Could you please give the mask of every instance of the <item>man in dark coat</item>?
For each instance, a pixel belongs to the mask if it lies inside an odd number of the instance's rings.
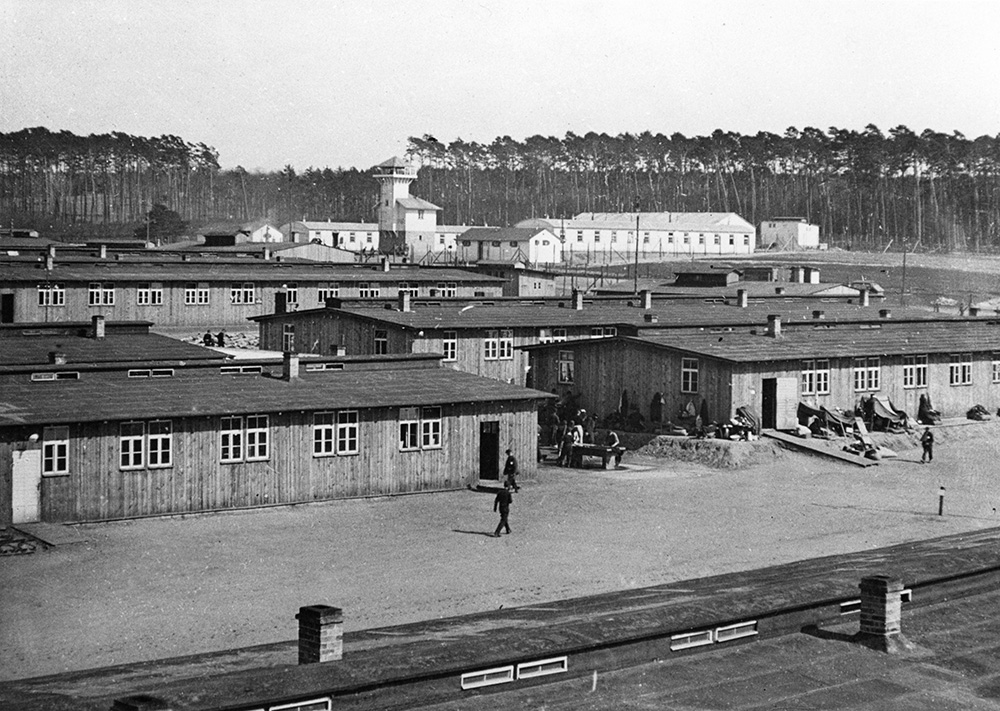
[[[505,484],[509,484],[511,488],[513,488],[516,493],[520,488],[516,481],[516,477],[518,473],[518,464],[516,459],[509,448],[506,452],[507,455],[504,467],[504,480]]]
[[[929,462],[933,460],[933,448],[934,436],[932,432],[929,428],[925,428],[924,432],[921,436],[922,452],[921,463]]]
[[[498,492],[494,502],[494,512],[499,511],[500,517],[500,521],[492,537],[500,537],[501,529],[505,529],[507,534],[511,533],[508,521],[509,509],[512,502],[512,495],[510,491],[510,484],[505,481],[503,489]]]

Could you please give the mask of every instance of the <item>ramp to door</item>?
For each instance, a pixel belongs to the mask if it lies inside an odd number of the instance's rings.
[[[791,435],[775,430],[768,429],[761,432],[762,436],[776,440],[795,449],[849,463],[864,468],[877,465],[879,461],[873,460],[829,447],[825,444],[821,444],[808,439]]]

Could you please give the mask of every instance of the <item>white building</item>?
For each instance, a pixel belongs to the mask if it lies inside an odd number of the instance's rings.
[[[807,223],[806,218],[794,217],[776,217],[760,223],[760,238],[759,242],[762,249],[771,249],[783,251],[792,251],[802,249],[820,249],[819,226]]]
[[[750,254],[755,251],[755,231],[752,225],[734,213],[583,213],[567,219],[532,219],[519,222],[516,227],[545,227],[559,237],[563,247],[563,261],[632,259],[635,255],[637,234],[639,239],[638,250],[641,260],[672,255],[727,255]]]
[[[467,230],[458,238],[457,255],[460,261],[483,263],[505,263],[526,265],[555,264],[561,262],[562,242],[549,230],[544,228],[490,227],[475,227]]]

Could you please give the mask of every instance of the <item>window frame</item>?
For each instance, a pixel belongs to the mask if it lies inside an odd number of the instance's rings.
[[[398,428],[399,436],[397,442],[399,451],[419,451],[420,447],[420,410],[416,407],[401,407],[398,411]]]
[[[1000,352],[993,352],[991,359],[991,366],[992,384],[1000,384]]]
[[[230,287],[230,301],[231,305],[251,305],[256,303],[256,288],[254,282],[231,282]]]
[[[158,419],[144,422],[146,439],[145,446],[147,468],[152,469],[169,468],[173,466],[172,450],[173,442],[173,434],[172,421],[168,419]],[[159,428],[157,432],[153,430]]]
[[[184,285],[184,301],[185,305],[210,305],[210,288],[207,283],[189,282]]]
[[[42,443],[41,473],[43,477],[69,476],[69,426],[52,426],[43,428]]]
[[[44,307],[63,307],[66,303],[65,283],[47,283],[37,285],[38,301],[37,305]]]
[[[497,342],[498,346],[498,360],[514,360],[513,350],[514,340],[513,329],[499,329]]]
[[[256,461],[268,461],[270,453],[269,414],[256,414],[244,416],[244,445],[245,461],[249,462]]]
[[[830,359],[808,359],[802,361],[802,367],[800,385],[802,395],[830,395]]]
[[[281,338],[282,348],[282,352],[294,352],[295,344],[295,324],[291,323],[284,323],[282,326]]]
[[[373,336],[373,354],[378,355],[386,355],[389,351],[389,338],[387,329],[374,329]]]
[[[336,454],[339,456],[360,454],[360,421],[359,410],[337,410],[335,441]]]
[[[318,303],[325,305],[326,300],[330,298],[339,298],[340,285],[339,282],[330,282],[320,284],[317,289],[317,295]]]
[[[430,449],[440,449],[443,447],[442,438],[442,406],[425,406],[421,408],[420,415],[421,428],[420,437],[420,447],[425,450]]]
[[[973,360],[971,351],[963,353],[955,353],[949,355],[949,383],[951,387],[970,386],[973,384],[972,379],[972,366]]]
[[[219,464],[226,464],[240,463],[244,461],[245,435],[243,417],[236,415],[219,416]]]
[[[313,457],[321,457],[336,456],[335,437],[336,411],[322,411],[313,413]]]
[[[144,469],[146,464],[145,451],[145,438],[146,433],[145,422],[131,420],[119,423],[119,469],[124,471]],[[126,428],[130,430],[127,434]]]
[[[575,351],[571,350],[559,350],[557,353],[556,365],[557,369],[557,382],[560,384],[575,384]]]
[[[88,282],[88,306],[115,306],[115,288],[113,282]]]
[[[450,331],[444,331],[442,335],[442,350],[444,355],[443,362],[457,362],[457,356],[458,338],[457,331],[452,330]]]
[[[855,392],[875,392],[881,390],[881,368],[880,357],[876,356],[872,357],[857,357],[852,360],[852,378]]]
[[[681,387],[680,392],[687,394],[695,394],[699,392],[700,378],[699,359],[684,357],[681,360]]]
[[[499,360],[499,330],[495,329],[488,329],[482,342],[483,346],[483,359],[488,361]]]
[[[904,389],[927,388],[928,355],[924,354],[903,355],[903,369],[902,376]]]

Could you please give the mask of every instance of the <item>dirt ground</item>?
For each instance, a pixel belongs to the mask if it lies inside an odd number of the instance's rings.
[[[988,423],[939,428],[934,464],[919,465],[919,449],[894,440],[899,457],[867,469],[786,451],[746,468],[719,469],[692,462],[628,455],[619,470],[573,470],[544,465],[535,480],[525,480],[511,511],[512,536],[487,537],[497,522],[490,495],[471,491],[347,501],[222,514],[166,518],[77,526],[88,542],[58,546],[27,555],[0,557],[0,660],[0,680],[295,639],[299,606],[324,603],[344,607],[348,631],[688,579],[1000,525],[1000,489],[995,462],[1000,461],[1000,423]],[[937,516],[940,486],[946,487],[945,516]]]

